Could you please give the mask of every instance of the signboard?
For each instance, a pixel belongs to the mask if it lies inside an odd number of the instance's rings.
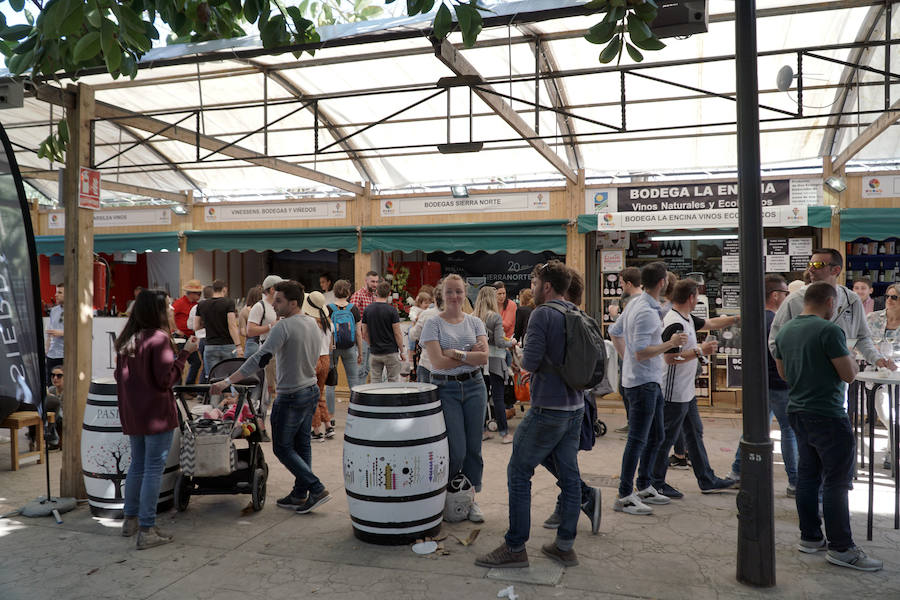
[[[208,223],[227,222],[270,221],[283,221],[305,219],[343,219],[347,217],[346,201],[335,201],[276,203],[263,203],[252,205],[245,204],[239,205],[227,205],[223,204],[207,205],[203,206],[204,221]]]
[[[739,285],[721,285],[722,308],[725,310],[740,310],[740,296],[741,294]]]
[[[723,273],[740,273],[740,244],[739,240],[724,240],[723,243],[722,270]]]
[[[601,272],[606,273],[618,273],[625,269],[625,251],[620,249],[614,249],[610,250],[601,250]]]
[[[122,210],[98,210],[93,214],[94,228],[134,226],[145,226],[168,225],[172,224],[172,213],[169,207],[163,208],[132,209]],[[48,229],[65,229],[65,217],[63,212],[53,212],[48,214]]]
[[[665,185],[622,187],[618,189],[617,200],[617,210],[623,212],[669,211],[685,210],[689,211],[738,208],[738,182],[724,182],[722,183],[675,185]],[[762,181],[761,188],[762,207],[790,206],[790,180]]]
[[[738,355],[730,355],[726,357],[726,387],[731,388],[742,388],[742,357]]]
[[[78,201],[79,208],[95,210],[100,210],[100,204],[101,182],[99,171],[85,167],[80,167],[80,177]]]
[[[823,183],[822,179],[792,179],[790,182],[790,205],[819,205],[823,204]]]
[[[675,210],[661,209],[649,212],[637,211],[598,214],[598,231],[640,230],[687,228],[736,228],[739,224],[739,212],[738,208],[714,209],[699,208],[691,210]],[[770,206],[763,209],[763,225],[769,227],[794,227],[807,225],[807,207],[799,206]]]
[[[618,208],[617,197],[618,199],[618,190],[615,188],[605,188],[603,189],[589,189],[585,190],[585,210],[586,214],[598,214],[606,212],[617,212]]]
[[[768,238],[765,240],[766,244],[765,271],[769,272],[785,272],[789,270],[790,264],[788,249],[788,242],[787,238]]]
[[[532,193],[495,194],[474,194],[466,198],[446,197],[393,198],[379,200],[381,217],[396,217],[420,215],[439,215],[493,212],[550,211],[549,192],[534,192]]]
[[[862,184],[862,197],[867,199],[884,198],[900,197],[900,176],[879,175],[877,176],[864,177]]]

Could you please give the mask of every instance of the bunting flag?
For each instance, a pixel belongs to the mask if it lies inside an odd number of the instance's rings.
[[[25,197],[23,184],[12,147],[1,124],[0,139],[4,148],[0,156],[0,421],[15,410],[20,402],[34,404],[39,409],[45,392],[43,384],[45,377],[43,333],[40,305],[40,289],[34,236],[29,208]]]

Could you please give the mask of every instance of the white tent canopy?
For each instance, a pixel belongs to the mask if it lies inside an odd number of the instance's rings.
[[[431,15],[321,28],[325,47],[296,61],[291,54],[266,55],[255,37],[153,49],[146,57],[136,80],[113,80],[106,74],[87,75],[78,80],[94,87],[96,101],[205,134],[216,139],[354,183],[370,180],[375,190],[438,186],[453,182],[497,185],[564,180],[564,175],[467,87],[440,88],[437,80],[456,75],[436,57],[426,34]],[[625,54],[619,67],[596,62],[601,49],[581,37],[599,16],[567,16],[583,2],[527,0],[496,5],[496,17],[528,13],[530,21],[485,28],[475,48],[459,50],[497,94],[511,98],[512,107],[571,169],[584,169],[588,178],[735,170],[736,159],[733,1],[709,0],[710,31],[681,40],[668,38],[665,50],[645,53],[645,63],[636,64]],[[757,0],[762,163],[768,168],[822,164],[822,157],[838,154],[885,109],[885,3],[859,0],[824,2]],[[107,180],[172,191],[191,189],[206,197],[247,199],[259,194],[335,193],[330,186],[232,158],[224,154],[136,129],[113,120],[95,121],[94,160]],[[22,108],[0,112],[24,171],[60,168],[36,158],[34,151],[63,110],[31,97]],[[855,157],[865,167],[900,156],[900,136],[890,127]],[[450,142],[484,141],[482,152],[440,155],[435,146],[448,141],[448,93],[450,102]],[[776,89],[776,74],[785,64],[802,73],[802,117],[798,105],[797,79],[787,93]],[[33,180],[34,185],[52,197],[57,194],[55,181]],[[890,45],[892,72],[900,66],[900,45]],[[900,79],[893,77],[889,99],[899,98]],[[900,31],[900,9],[894,11],[890,32]],[[449,39],[461,49],[458,33]]]

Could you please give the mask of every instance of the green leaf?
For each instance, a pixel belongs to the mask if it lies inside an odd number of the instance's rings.
[[[433,23],[433,34],[440,40],[445,39],[451,30],[453,23],[452,16],[449,9],[445,4],[442,4],[438,10]]]
[[[69,12],[65,14],[59,28],[58,32],[60,36],[66,36],[74,34],[80,31],[83,25],[85,19],[84,6],[80,1],[68,2],[74,5]]]
[[[0,38],[9,41],[15,41],[26,37],[33,29],[31,25],[19,24],[7,28],[0,34]]]
[[[662,42],[654,35],[649,38],[640,41],[632,39],[634,45],[643,50],[654,51],[658,51],[665,48],[666,44]]]
[[[25,0],[9,0],[10,7],[16,12],[19,12],[23,10],[25,2]]]
[[[605,44],[612,38],[616,30],[616,24],[602,21],[589,29],[587,34],[585,35],[585,39],[592,44]]]
[[[634,9],[635,15],[643,21],[648,24],[655,20],[658,14],[658,9],[654,2],[644,2],[643,4],[637,5]]]
[[[420,11],[422,14],[426,14],[430,12],[434,5],[434,0],[423,0],[421,6]]]
[[[111,53],[118,45],[114,37],[114,25],[112,21],[108,19],[103,19],[100,29],[101,35],[101,49],[104,55]]]
[[[286,34],[286,23],[284,17],[278,14],[268,21],[260,33],[263,44],[265,48],[272,48],[278,46],[284,32]]]
[[[643,56],[641,52],[635,47],[631,43],[626,43],[626,49],[629,55],[633,61],[638,62],[643,62]]]
[[[111,74],[119,70],[122,60],[122,53],[117,46],[113,51],[108,54],[104,54],[104,58],[107,69]]]
[[[482,29],[482,18],[478,10],[467,4],[461,4],[454,7],[463,37],[463,43],[466,48],[471,48],[474,44],[478,36]]]
[[[94,57],[100,52],[100,33],[96,31],[92,31],[84,36],[76,43],[73,54],[74,62],[81,63]]]
[[[102,19],[100,11],[96,9],[92,9],[85,14],[85,18],[90,26],[96,28],[100,28]]]
[[[38,38],[37,34],[29,37],[24,41],[20,43],[14,48],[13,52],[16,54],[23,54],[33,49],[36,45]]]
[[[368,6],[359,11],[359,16],[364,20],[366,20],[378,17],[382,15],[384,11],[381,6]],[[449,15],[449,9],[448,12]]]
[[[633,15],[629,14],[627,20],[627,30],[632,41],[641,41],[647,39],[653,35],[650,29],[645,22]]]
[[[122,58],[122,63],[120,67],[120,70],[123,75],[129,75],[132,80],[137,76],[138,68],[137,63],[134,58],[130,53],[125,53]]]
[[[609,0],[592,0],[585,4],[584,7],[593,10],[603,10],[607,9],[609,4]]]
[[[67,143],[69,142],[69,136],[68,125],[66,119],[61,119],[58,123],[58,132],[59,138],[62,142]]]
[[[609,43],[600,54],[599,59],[600,62],[606,64],[610,62],[617,57],[621,49],[622,37],[621,35],[616,35]]]
[[[246,0],[243,10],[244,17],[249,23],[253,23],[257,21],[259,14],[259,5],[257,0]]]
[[[606,15],[604,21],[611,23],[619,22],[626,16],[627,10],[623,7],[616,7],[609,10]]]
[[[19,75],[21,74],[31,67],[33,61],[34,51],[31,50],[23,54],[16,54],[7,61],[9,71],[14,75]]]

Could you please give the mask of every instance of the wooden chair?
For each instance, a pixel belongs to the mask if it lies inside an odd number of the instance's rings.
[[[0,428],[10,429],[11,451],[11,467],[13,471],[19,470],[19,463],[22,458],[38,455],[38,464],[44,464],[44,434],[41,419],[37,412],[25,411],[19,411],[11,414],[0,423]],[[36,426],[36,451],[19,452],[18,430],[30,426]],[[55,412],[47,412],[47,419],[50,424],[55,423]]]

